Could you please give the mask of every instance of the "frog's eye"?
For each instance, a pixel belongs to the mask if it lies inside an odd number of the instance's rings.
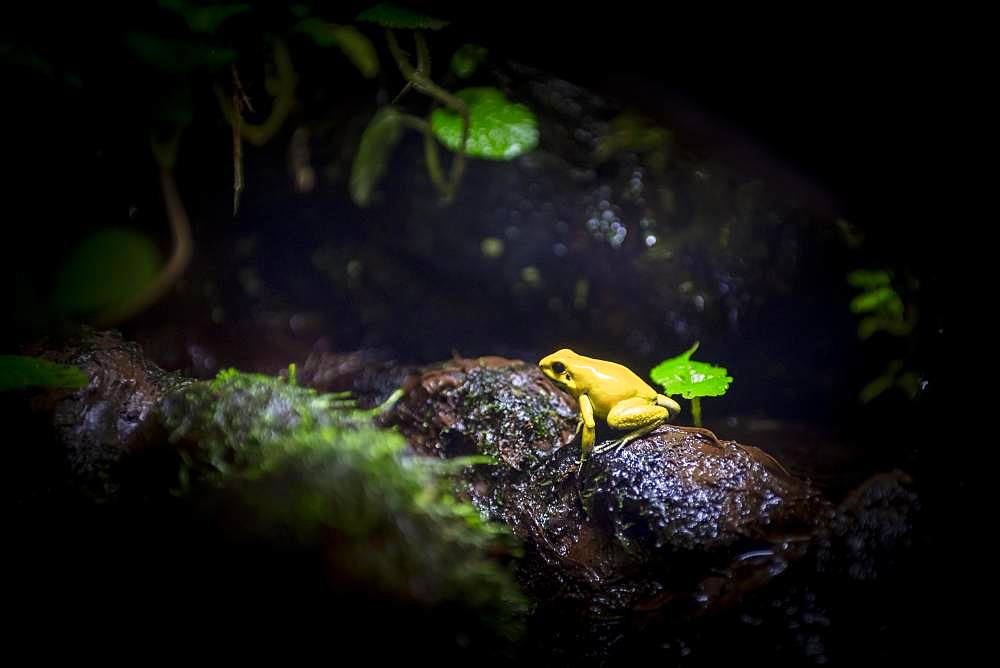
[[[552,366],[553,371],[558,375],[562,374],[566,371],[566,367],[562,362],[555,361]]]

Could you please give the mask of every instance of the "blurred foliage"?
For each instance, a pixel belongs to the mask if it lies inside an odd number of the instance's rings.
[[[125,45],[142,63],[166,73],[175,74],[187,73],[199,69],[216,69],[234,62],[237,56],[236,50],[205,43],[199,43],[170,39],[146,32],[131,32],[125,35]]]
[[[450,63],[451,71],[462,79],[466,79],[472,76],[480,65],[486,59],[488,52],[486,47],[476,44],[467,43],[458,48],[453,55]]]
[[[214,33],[227,19],[250,10],[249,5],[241,3],[235,4],[215,4],[206,6],[183,0],[159,0],[159,6],[176,12],[182,16],[192,31],[203,33]]]
[[[73,252],[57,274],[52,299],[54,310],[63,315],[83,315],[126,304],[156,278],[163,264],[162,256],[153,241],[137,231],[128,228],[110,227],[98,230],[83,241]]]
[[[447,26],[449,22],[434,18],[401,6],[391,3],[381,3],[375,6],[365,10],[358,14],[357,19],[361,21],[371,22],[386,28],[411,29],[424,29],[437,30]]]
[[[452,492],[451,463],[408,454],[406,442],[398,433],[379,428],[372,422],[378,410],[359,410],[345,394],[320,394],[273,377],[228,371],[220,373],[214,381],[189,384],[165,401],[163,411],[171,439],[183,454],[182,493],[216,489],[236,496],[252,514],[251,531],[291,536],[306,546],[334,542],[324,553],[338,572],[349,575],[352,589],[359,586],[403,601],[431,605],[453,604],[476,612],[471,624],[486,620],[500,636],[516,637],[526,606],[511,574],[492,555],[518,553],[516,542],[506,527],[485,521],[470,504],[456,500]]]
[[[537,120],[531,110],[525,105],[508,101],[501,91],[490,87],[476,87],[459,91],[454,95],[467,104],[470,116],[470,125],[466,151],[469,156],[497,160],[510,160],[535,148],[538,143]],[[435,109],[431,117],[431,123],[434,133],[443,144],[455,152],[460,146],[462,134],[462,121],[459,115],[447,109]]]
[[[73,84],[72,113],[99,125],[92,134],[107,148],[153,146],[152,154],[161,167],[184,170],[183,155],[186,137],[219,131],[219,112],[231,129],[234,212],[245,187],[243,142],[259,147],[278,138],[291,118],[306,125],[314,123],[312,101],[347,89],[344,81],[323,82],[319,90],[300,91],[296,61],[312,73],[333,46],[379,91],[397,84],[384,79],[376,45],[351,20],[381,38],[383,31],[372,24],[415,31],[419,55],[426,58],[417,70],[418,81],[402,72],[407,88],[431,97],[413,116],[397,105],[377,112],[358,145],[347,190],[357,206],[370,206],[375,189],[389,168],[391,153],[406,126],[432,137],[429,118],[434,105],[457,99],[430,80],[430,51],[420,31],[441,29],[449,23],[386,2],[358,14],[354,8],[307,2],[283,7],[261,0],[202,2],[195,0],[159,0],[153,3],[131,6],[92,34],[97,47],[78,53],[87,42],[70,40],[60,32],[41,28],[0,38],[0,61],[46,83]],[[150,241],[136,232],[101,230],[82,243],[58,272],[51,298],[40,300],[52,310],[35,309],[30,318],[32,328],[67,317],[83,317],[104,307],[125,303],[153,279],[152,271],[168,267]],[[489,108],[475,108],[470,149],[474,156],[510,158],[538,143],[534,117],[524,106],[508,104],[496,89],[474,89]],[[454,106],[436,116],[440,141],[457,153],[449,176],[428,155],[428,167],[444,200],[451,197],[462,178],[464,150],[460,145],[462,119]],[[454,54],[455,67],[470,77],[487,52],[482,46],[466,45]],[[220,181],[228,165],[219,162]],[[45,292],[41,280],[34,292]]]
[[[55,363],[39,358],[23,356],[0,355],[0,391],[15,390],[33,387],[42,387],[76,389],[84,387],[88,384],[89,378],[85,372],[74,366]]]
[[[647,119],[632,113],[623,113],[614,118],[608,125],[607,131],[598,139],[595,149],[595,156],[599,164],[604,163],[623,152],[630,151],[645,155],[651,167],[658,172],[662,172],[666,167],[672,136],[669,130],[654,124]]]
[[[903,360],[892,360],[888,364],[884,373],[877,377],[862,388],[859,394],[859,398],[862,403],[868,403],[888,391],[895,388],[903,392],[908,399],[914,399],[920,391],[921,378],[919,374],[913,371],[904,369]]]
[[[906,336],[912,331],[915,324],[915,312],[907,313],[902,299],[892,284],[891,273],[883,270],[857,270],[848,275],[849,284],[863,291],[852,300],[850,306],[851,311],[857,314],[866,314],[858,326],[858,336],[864,340],[881,331],[897,336]]]
[[[858,325],[857,334],[863,342],[881,332],[898,339],[906,339],[913,333],[917,323],[917,311],[914,305],[907,305],[894,284],[893,275],[889,270],[856,270],[848,274],[847,281],[852,287],[860,289],[861,293],[851,300],[850,307],[852,312],[863,316]],[[919,394],[922,380],[918,372],[908,368],[903,359],[890,359],[883,372],[865,385],[859,392],[859,400],[863,403],[869,403],[892,389],[900,390],[911,401]],[[914,290],[920,286],[914,281],[910,281],[907,287]]]
[[[298,24],[295,29],[310,36],[316,44],[323,47],[338,46],[364,77],[370,79],[375,77],[379,71],[379,63],[376,51],[371,41],[358,30],[352,26],[345,26],[329,23],[317,17],[308,17]]]
[[[403,128],[401,115],[395,107],[386,106],[379,109],[364,131],[352,164],[350,180],[350,196],[359,207],[367,207],[371,202],[373,191],[387,170],[392,152],[402,135]]]

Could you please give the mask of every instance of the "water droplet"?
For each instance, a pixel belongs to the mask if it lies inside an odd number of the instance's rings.
[[[505,248],[505,244],[503,240],[496,237],[487,237],[482,239],[480,246],[480,249],[483,256],[487,258],[494,259],[500,257],[504,252]]]
[[[540,283],[541,275],[537,267],[531,266],[524,266],[521,271],[521,277],[524,282],[530,286],[535,287]]]

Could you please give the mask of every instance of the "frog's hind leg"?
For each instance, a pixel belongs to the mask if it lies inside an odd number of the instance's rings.
[[[603,445],[594,452],[605,452],[612,449],[616,451],[631,441],[641,437],[658,427],[666,421],[670,414],[669,409],[657,403],[651,403],[650,400],[637,397],[620,402],[612,408],[607,417],[607,422],[610,427],[619,430],[634,429],[629,433],[619,439]]]

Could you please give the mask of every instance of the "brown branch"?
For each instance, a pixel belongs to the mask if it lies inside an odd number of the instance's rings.
[[[436,84],[430,78],[430,52],[424,35],[417,30],[414,36],[417,52],[417,67],[411,64],[406,53],[401,48],[394,32],[387,28],[386,38],[391,53],[401,74],[414,89],[430,97],[444,106],[459,114],[462,119],[462,135],[452,163],[449,177],[446,182],[442,176],[436,146],[433,141],[429,130],[425,134],[425,151],[432,180],[447,202],[452,198],[464,173],[466,149],[470,126],[470,117],[467,105],[462,100]],[[409,89],[405,87],[400,96]]]

